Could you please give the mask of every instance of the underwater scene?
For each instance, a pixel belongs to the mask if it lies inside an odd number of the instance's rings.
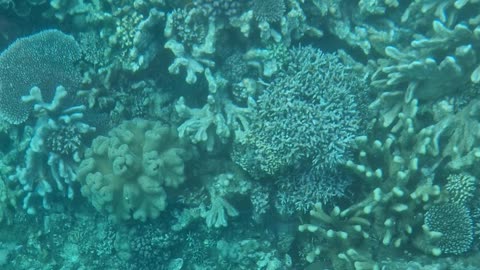
[[[480,0],[23,0],[0,0],[0,270],[463,270],[480,270]]]

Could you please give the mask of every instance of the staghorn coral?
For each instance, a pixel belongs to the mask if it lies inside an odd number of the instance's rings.
[[[261,74],[265,77],[270,77],[281,70],[285,68],[287,63],[291,61],[292,54],[289,51],[288,47],[281,43],[276,43],[272,44],[269,44],[266,49],[252,49],[245,53],[244,59],[248,61],[248,64],[258,69]]]
[[[335,171],[323,170],[317,168],[313,168],[304,172],[298,172],[290,173],[285,176],[281,176],[275,185],[276,187],[275,209],[282,215],[292,215],[295,213],[308,213],[318,201],[324,204],[331,203],[335,199],[344,196],[346,188],[351,184],[352,179],[339,169]]]
[[[132,218],[144,221],[150,218],[157,218],[166,207],[167,203],[167,189],[179,187],[185,181],[184,163],[193,155],[183,140],[179,140],[175,129],[159,122],[137,119],[126,121],[110,131],[108,137],[100,136],[93,140],[92,147],[86,150],[85,157],[79,166],[78,178],[82,185],[82,194],[87,197],[97,210],[108,214],[111,218],[123,220]]]
[[[317,38],[323,37],[324,32],[319,28],[311,25],[304,10],[305,9],[299,1],[288,1],[288,8],[283,1],[260,0],[258,1],[252,1],[251,9],[237,16],[231,17],[229,21],[230,26],[236,28],[247,38],[258,34],[262,42],[266,44],[273,42],[289,45],[295,40],[299,40],[306,36]],[[269,22],[277,22],[271,25]]]
[[[399,35],[387,43],[379,52],[384,56],[376,60],[376,70],[372,77],[372,86],[385,90],[398,89],[399,86],[405,89],[408,94],[408,98],[416,98],[426,100],[439,98],[459,91],[463,91],[462,87],[470,80],[476,84],[480,79],[480,70],[478,60],[479,21],[477,15],[471,11],[479,8],[479,1],[435,1],[423,0],[413,2],[407,7],[398,23],[407,23]],[[408,37],[404,35],[412,32]]]
[[[449,170],[456,172],[472,171],[476,176],[478,172],[477,167],[473,165],[478,159],[479,148],[478,146],[479,140],[476,134],[480,126],[478,119],[480,112],[480,100],[476,99],[471,99],[465,107],[461,108],[458,112],[454,113],[454,109],[450,103],[446,101],[440,101],[436,107],[431,110],[431,112],[435,121],[429,125],[420,130],[418,137],[422,140],[426,151],[434,156],[438,156],[447,161],[446,166]]]
[[[292,60],[284,71],[278,74],[258,99],[256,109],[249,129],[245,136],[245,140],[236,145],[234,151],[240,151],[242,154],[234,153],[234,157],[241,157],[235,160],[249,172],[253,171],[242,157],[244,152],[252,151],[262,171],[273,175],[289,168],[313,161],[324,168],[333,168],[345,161],[349,155],[349,150],[354,137],[359,135],[364,124],[362,118],[366,111],[364,106],[367,89],[362,79],[358,77],[347,67],[341,64],[337,56],[332,54],[324,54],[319,50],[312,47],[298,47],[290,51]]]
[[[210,199],[210,207],[200,206],[200,216],[205,218],[207,226],[216,228],[228,226],[227,216],[234,217],[240,215],[237,210],[226,198],[236,195],[245,195],[251,188],[251,183],[247,180],[246,180],[244,175],[238,172],[239,170],[235,173],[225,173],[215,176],[211,182],[207,186]]]
[[[305,252],[305,259],[310,263],[314,262],[320,254],[326,254],[334,266],[334,269],[378,269],[378,265],[371,257],[368,253],[352,243],[362,243],[368,240],[371,236],[368,230],[372,225],[371,221],[359,213],[354,215],[347,214],[347,210],[343,210],[336,206],[329,213],[325,212],[321,203],[317,203],[310,212],[310,222],[305,224],[301,224],[298,228],[300,232],[308,232],[316,236],[318,241],[312,241],[312,243],[322,243],[314,246]],[[359,267],[352,268],[354,265]]]
[[[100,65],[90,66],[84,66],[89,70],[83,75],[94,82],[98,80],[108,87],[112,82],[112,74],[120,70],[132,73],[147,69],[160,50],[161,46],[162,35],[157,35],[157,29],[163,27],[165,19],[165,14],[160,8],[164,5],[163,1],[138,1],[134,3],[129,1],[106,1],[98,2],[70,0],[66,1],[50,0],[50,7],[41,13],[44,17],[53,19],[65,25],[70,25],[79,32],[90,33],[87,37],[80,37],[79,41],[86,43],[83,49],[87,52],[86,57],[88,61],[93,60]]]
[[[216,50],[216,41],[218,33],[218,27],[213,19],[208,17],[200,9],[194,8],[188,11],[176,9],[167,14],[166,24],[164,34],[168,39],[163,46],[171,51],[175,58],[168,68],[168,71],[172,74],[179,74],[182,67],[186,68],[186,82],[193,85],[197,80],[197,73],[203,73],[209,67],[214,67],[216,63],[212,58]]]
[[[347,161],[346,165],[362,180],[355,191],[357,201],[353,202],[345,209],[335,206],[329,214],[318,204],[310,213],[312,221],[299,227],[300,231],[313,233],[313,244],[305,253],[307,260],[313,262],[322,251],[328,252],[331,263],[339,263],[334,269],[380,269],[385,263],[378,258],[373,258],[372,254],[391,251],[391,249],[407,250],[416,247],[428,254],[435,254],[433,246],[421,248],[419,239],[432,237],[429,232],[423,230],[425,210],[437,202],[445,199],[439,185],[435,183],[435,174],[438,167],[438,159],[433,158],[426,150],[425,144],[418,132],[422,127],[418,119],[418,100],[413,100],[407,103],[404,99],[398,108],[392,108],[391,115],[383,112],[372,123],[371,131],[365,136],[356,137],[355,143],[358,153],[355,159]]]
[[[18,39],[3,52],[0,56],[0,116],[9,122],[15,124],[19,124],[25,121],[28,117],[33,108],[30,104],[26,103],[22,100],[22,96],[28,95],[30,89],[35,86],[41,89],[43,98],[48,102],[52,100],[54,93],[50,92],[60,84],[69,91],[76,90],[80,82],[80,75],[74,66],[74,62],[80,59],[80,47],[72,36],[67,35],[57,30],[46,30],[24,38]]]
[[[189,195],[181,197],[179,201],[186,206],[181,212],[176,214],[177,222],[172,228],[177,231],[185,228],[195,220],[201,218],[205,219],[207,228],[214,228],[227,227],[229,218],[236,217],[240,214],[237,208],[237,201],[241,201],[249,195],[252,191],[252,183],[247,175],[236,165],[231,162],[226,162],[218,160],[209,160],[201,166],[200,171],[195,173],[202,183],[204,187],[199,190],[192,190]],[[238,206],[243,207],[240,203]]]
[[[431,16],[438,18],[441,22],[452,22],[452,18],[454,18],[457,14],[459,10],[471,8],[470,4],[471,5],[479,2],[475,0],[447,0],[440,2],[429,0],[420,0],[416,1],[409,6],[406,12],[411,13],[418,11],[426,15]]]
[[[320,28],[325,32],[325,36],[332,35],[349,45],[344,48],[353,49],[361,49],[366,56],[373,51],[382,50],[386,44],[391,44],[395,42],[402,42],[402,38],[408,34],[405,24],[398,23],[396,19],[401,16],[401,9],[398,9],[399,4],[397,0],[361,0],[353,2],[342,0],[327,0],[323,1],[306,1],[300,5],[305,12],[308,19],[315,18],[314,20],[307,20],[312,26],[312,28]],[[388,13],[390,16],[378,16]]]

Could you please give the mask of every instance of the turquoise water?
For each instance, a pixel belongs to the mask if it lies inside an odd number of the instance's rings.
[[[177,1],[173,0],[17,0],[0,0],[0,269],[68,269],[255,270],[479,269],[480,201],[479,169],[480,151],[480,2],[476,0],[411,1],[381,0],[252,0],[248,1],[218,0]]]

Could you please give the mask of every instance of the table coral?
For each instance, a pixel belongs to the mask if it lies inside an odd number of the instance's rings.
[[[22,96],[29,94],[29,90],[35,86],[43,90],[43,97],[49,102],[52,98],[54,93],[52,91],[59,85],[61,85],[70,91],[75,90],[80,81],[80,76],[73,63],[80,58],[80,47],[72,36],[67,35],[60,31],[56,30],[46,30],[33,35],[19,39],[7,48],[0,56],[0,116],[7,121],[14,124],[19,124],[26,121],[32,109],[31,104],[22,101]]]

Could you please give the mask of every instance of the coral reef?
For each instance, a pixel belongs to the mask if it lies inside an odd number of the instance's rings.
[[[199,0],[194,2],[194,5],[200,9],[206,12],[207,14],[216,18],[219,17],[229,18],[239,14],[243,11],[245,4],[241,2],[233,0]],[[243,2],[249,2],[248,1]]]
[[[480,0],[409,1],[387,0],[103,0],[0,0],[0,268],[9,270],[52,269],[158,269],[165,270],[234,269],[281,270],[480,269],[480,169],[480,61],[479,53],[480,27]]]
[[[10,174],[9,179],[20,185],[25,196],[22,203],[23,207],[28,213],[33,214],[39,209],[51,209],[52,197],[66,197],[73,200],[75,193],[76,172],[80,156],[83,151],[86,136],[95,132],[96,128],[83,122],[83,114],[86,108],[82,105],[72,105],[69,99],[67,90],[62,86],[58,86],[55,90],[55,95],[51,103],[45,102],[41,91],[38,87],[31,88],[29,96],[23,96],[23,100],[33,104],[33,112],[37,119],[32,129],[32,136],[28,140],[28,146],[25,150],[25,161],[16,165],[15,173]]]

